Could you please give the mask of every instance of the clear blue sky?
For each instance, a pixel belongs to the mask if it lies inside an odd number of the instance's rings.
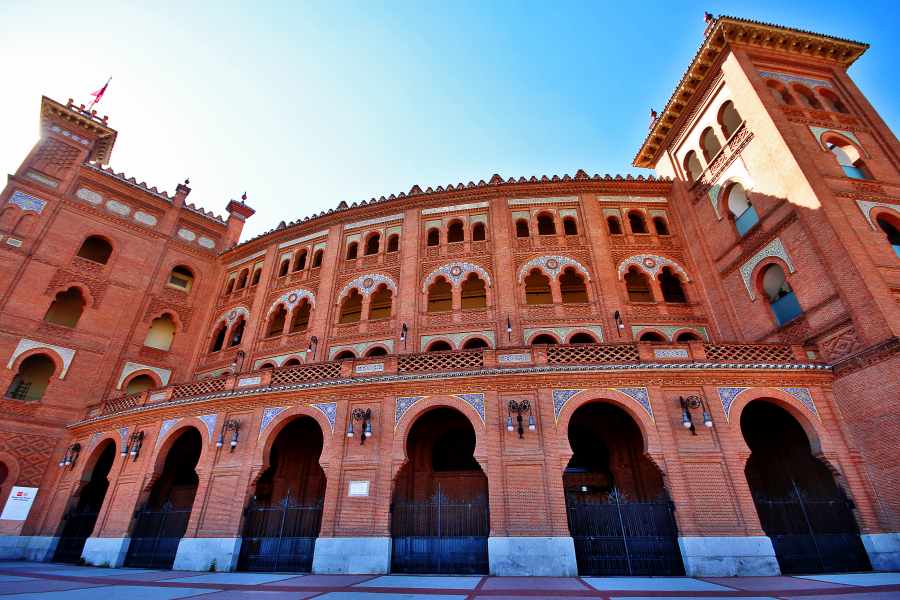
[[[639,173],[629,165],[646,133],[649,107],[663,107],[702,39],[703,11],[745,17],[865,41],[873,46],[849,72],[895,132],[900,124],[900,87],[896,71],[900,56],[900,13],[895,2],[628,2],[267,2],[89,3],[0,0],[0,62],[7,82],[0,106],[7,118],[0,167],[11,173],[37,138],[39,95],[83,101],[112,74],[113,80],[99,108],[120,133],[110,166],[171,192],[184,176],[192,177],[192,201],[218,213],[245,189],[258,212],[245,229],[245,239],[277,224],[347,202],[429,186],[489,178],[495,172],[505,177],[571,173]]]

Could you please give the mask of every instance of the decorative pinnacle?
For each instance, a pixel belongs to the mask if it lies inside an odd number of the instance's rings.
[[[190,179],[188,178],[187,177],[184,181],[184,185],[190,185]]]
[[[246,191],[242,194],[241,198],[242,202],[246,202],[247,198],[247,194]]]

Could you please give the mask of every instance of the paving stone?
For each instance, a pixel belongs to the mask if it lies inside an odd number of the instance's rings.
[[[900,585],[900,573],[850,573],[844,574],[797,576],[800,578],[846,585],[859,586]]]
[[[645,591],[723,591],[728,592],[733,591],[731,588],[691,578],[677,577],[584,577],[583,580],[588,584],[598,590]]]
[[[414,589],[428,588],[433,589],[473,589],[481,582],[482,576],[438,576],[424,575],[420,576],[414,575],[385,575],[356,585],[359,587],[409,588]]]

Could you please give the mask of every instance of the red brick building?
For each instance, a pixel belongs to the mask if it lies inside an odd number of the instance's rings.
[[[703,44],[636,155],[634,165],[656,169],[650,177],[588,175],[488,179],[339,206],[238,244],[243,222],[255,212],[243,200],[228,202],[226,220],[188,203],[188,181],[171,195],[105,168],[118,133],[92,111],[42,98],[40,139],[0,194],[0,403],[0,552],[1,556],[199,569],[312,570],[316,572],[489,572],[497,574],[749,574],[895,568],[900,564],[900,475],[897,464],[900,304],[900,144],[845,71],[867,48],[862,43],[729,17],[710,18]]]

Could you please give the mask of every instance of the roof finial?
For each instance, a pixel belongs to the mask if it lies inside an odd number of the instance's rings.
[[[705,12],[704,15],[704,19],[706,24],[710,24],[711,22],[715,20],[715,18],[713,14],[709,12]]]
[[[245,190],[242,195],[241,198],[242,202],[246,202],[247,198],[247,194]]]
[[[184,181],[184,185],[190,185],[190,179],[188,178],[187,177]]]
[[[658,115],[657,111],[652,108],[650,108],[650,121],[649,126],[652,128],[656,121],[658,117]]]

